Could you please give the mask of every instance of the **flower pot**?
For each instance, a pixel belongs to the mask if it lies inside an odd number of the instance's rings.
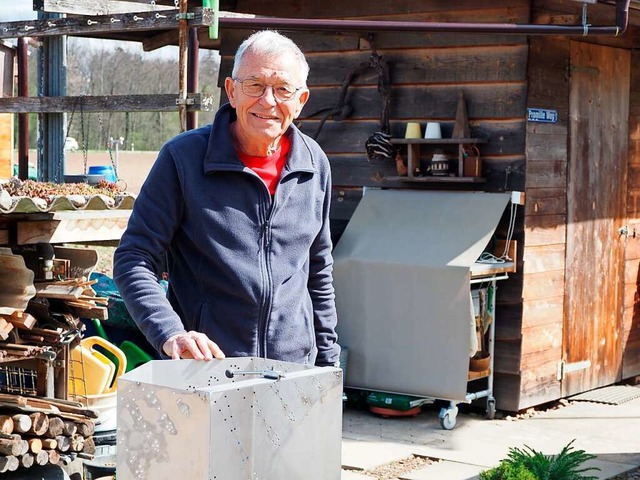
[[[469,370],[475,372],[482,372],[487,370],[490,368],[490,364],[491,358],[489,352],[483,351],[478,351],[474,356],[470,358],[469,363]]]

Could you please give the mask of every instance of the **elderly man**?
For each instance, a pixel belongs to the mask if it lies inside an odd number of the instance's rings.
[[[289,39],[273,31],[260,31],[244,41],[236,53],[232,76],[224,80],[229,103],[219,109],[212,125],[178,135],[163,147],[137,199],[128,227],[115,254],[114,277],[128,310],[151,344],[170,358],[208,359],[229,356],[254,356],[322,366],[337,364],[340,352],[335,331],[336,326],[329,219],[331,180],[328,159],[318,145],[292,125],[309,97],[306,81],[309,67],[300,49]],[[166,297],[156,278],[166,254],[170,288]]]

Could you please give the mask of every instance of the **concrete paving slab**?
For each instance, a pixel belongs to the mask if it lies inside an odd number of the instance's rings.
[[[479,473],[487,469],[485,467],[474,465],[455,462],[441,461],[418,470],[404,474],[399,477],[402,480],[440,480],[444,479],[449,480],[477,480]]]
[[[496,465],[507,455],[510,448],[528,446],[546,454],[556,454],[572,440],[575,449],[582,449],[589,453],[597,455],[598,466],[602,469],[598,478],[606,479],[640,466],[640,398],[618,405],[612,405],[584,402],[573,402],[561,408],[536,413],[529,418],[488,420],[479,415],[459,413],[457,425],[452,431],[443,430],[438,423],[438,410],[426,408],[418,417],[382,419],[367,411],[346,409],[343,418],[343,441],[359,441],[354,450],[345,449],[345,460],[361,468],[370,468],[414,454],[447,461],[437,469],[452,468],[457,464],[477,466],[482,470]],[[396,455],[384,456],[390,445],[400,445],[406,447],[399,450]],[[372,450],[366,450],[370,444],[378,445]],[[448,472],[439,478],[452,478]],[[427,473],[433,465],[424,468]]]
[[[352,440],[347,438],[343,438],[342,445],[342,465],[345,467],[366,470],[411,456],[413,449],[411,446],[377,439],[377,441],[370,441]]]

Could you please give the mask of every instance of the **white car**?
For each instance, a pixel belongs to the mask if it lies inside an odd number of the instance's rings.
[[[72,137],[66,137],[64,146],[64,150],[67,151],[75,151],[79,149],[79,145],[76,139]]]

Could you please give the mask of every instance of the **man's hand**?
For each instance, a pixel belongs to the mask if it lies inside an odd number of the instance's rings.
[[[221,359],[225,358],[225,355],[215,342],[209,339],[205,334],[194,331],[177,334],[169,338],[163,345],[163,351],[173,359],[181,359],[211,360],[214,358]]]

